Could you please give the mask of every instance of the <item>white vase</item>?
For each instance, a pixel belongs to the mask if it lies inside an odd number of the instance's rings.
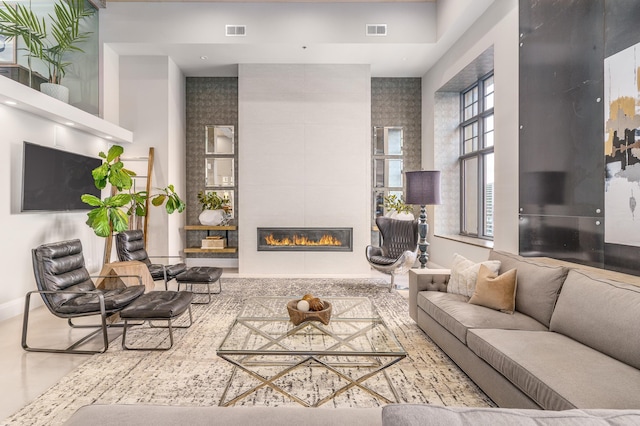
[[[40,87],[40,91],[45,94],[66,103],[70,102],[69,101],[69,89],[66,87],[58,84],[48,83],[41,83]]]
[[[223,223],[225,217],[225,213],[223,209],[218,209],[216,210],[203,210],[199,216],[199,220],[202,225],[213,226],[217,226]]]
[[[401,212],[396,214],[393,219],[400,220],[414,221],[414,217],[413,213],[407,212]]]

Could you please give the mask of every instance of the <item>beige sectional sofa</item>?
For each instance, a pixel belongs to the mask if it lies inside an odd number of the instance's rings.
[[[584,409],[640,409],[640,286],[602,278],[592,271],[544,263],[505,252],[492,251],[488,259],[501,261],[500,274],[516,267],[517,279],[515,311],[513,315],[468,303],[469,297],[447,292],[450,270],[411,270],[409,274],[410,315],[433,341],[490,397],[501,407],[532,408],[551,410]]]

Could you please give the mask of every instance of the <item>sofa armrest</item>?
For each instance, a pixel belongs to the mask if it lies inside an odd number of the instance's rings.
[[[410,317],[416,321],[417,321],[417,297],[419,292],[424,291],[439,291],[446,292],[451,272],[450,269],[428,269],[411,269],[409,272],[409,309]]]

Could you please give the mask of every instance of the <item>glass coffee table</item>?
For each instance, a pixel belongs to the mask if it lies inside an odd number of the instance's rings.
[[[279,393],[305,406],[319,406],[351,389],[362,390],[372,397],[387,403],[398,402],[398,396],[385,370],[407,356],[406,352],[395,336],[383,321],[369,298],[341,297],[321,298],[332,303],[332,313],[328,326],[318,321],[306,321],[296,326],[290,321],[286,304],[295,297],[258,297],[248,299],[217,351],[217,355],[234,365],[233,370],[219,403],[222,406],[229,406],[261,390],[267,390],[267,394]],[[237,378],[239,370],[247,374],[250,380]]]

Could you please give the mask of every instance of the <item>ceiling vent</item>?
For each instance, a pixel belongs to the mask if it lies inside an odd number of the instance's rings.
[[[225,28],[225,32],[226,36],[245,36],[246,34],[246,25],[226,25]]]
[[[366,24],[366,35],[369,36],[386,36],[387,34],[387,24]]]

